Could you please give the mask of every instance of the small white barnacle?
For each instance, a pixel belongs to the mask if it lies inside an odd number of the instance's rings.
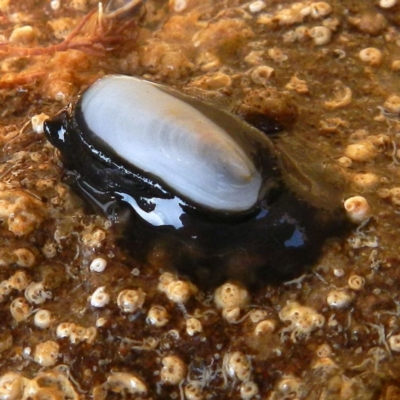
[[[18,373],[12,372],[8,372],[0,377],[0,400],[20,400],[22,397],[23,377]]]
[[[31,315],[32,309],[32,308],[25,298],[19,297],[15,299],[14,299],[10,305],[10,311],[12,316],[16,322],[20,322],[25,320],[26,319]]]
[[[316,353],[319,358],[326,358],[331,356],[332,355],[332,351],[331,347],[327,344],[323,344],[317,347]]]
[[[40,329],[44,329],[48,328],[51,324],[53,319],[52,318],[50,311],[49,311],[45,309],[40,309],[35,313],[34,318],[34,325]]]
[[[16,257],[17,258],[16,263],[18,266],[27,268],[31,267],[35,264],[36,258],[33,252],[30,250],[26,248],[18,248],[13,251],[13,253]]]
[[[276,323],[275,321],[270,319],[265,319],[267,320],[260,321],[256,326],[254,330],[255,337],[256,336],[262,336],[267,335],[275,331],[276,327]]]
[[[7,280],[8,284],[10,287],[19,291],[26,289],[29,283],[29,279],[23,271],[18,271]]]
[[[389,345],[391,350],[396,352],[400,352],[400,334],[398,334],[390,337],[388,341],[389,341]]]
[[[50,6],[52,10],[56,11],[59,10],[61,5],[60,0],[51,0],[50,2]]]
[[[328,15],[332,12],[332,8],[330,4],[326,2],[312,2],[310,6],[310,13],[311,17],[315,19],[322,18],[326,17]]]
[[[359,53],[359,56],[360,60],[372,66],[375,66],[380,64],[383,56],[381,51],[379,49],[372,47],[368,47],[370,48],[366,48],[362,49]]]
[[[191,295],[196,293],[197,289],[194,285],[189,282],[179,279],[174,275],[170,273],[163,273],[159,279],[158,290],[164,292],[168,298],[170,300],[176,303],[184,303],[189,299]]]
[[[344,290],[333,290],[328,293],[327,298],[327,302],[330,307],[340,309],[345,308],[349,306],[353,300],[354,297],[353,294],[348,292]]]
[[[294,301],[290,301],[279,311],[279,317],[283,322],[289,321],[290,325],[284,331],[291,331],[291,338],[295,343],[299,337],[303,337],[308,338],[311,332],[323,326],[325,322],[325,317],[312,308],[304,306]]]
[[[106,269],[107,265],[107,260],[103,258],[97,257],[99,258],[95,258],[91,263],[89,269],[93,272],[98,272],[98,273],[102,272]]]
[[[387,9],[393,7],[397,4],[397,0],[379,0],[379,6],[382,8]]]
[[[44,132],[43,126],[45,119],[46,121],[49,117],[49,116],[43,113],[35,115],[31,118],[31,122],[33,131],[39,134],[43,134]]]
[[[226,307],[222,309],[222,316],[227,322],[232,324],[238,322],[240,315],[241,311],[240,307],[235,306],[233,307]]]
[[[366,162],[371,160],[375,158],[378,154],[378,150],[371,141],[365,140],[358,141],[360,142],[349,144],[344,151],[345,156],[352,161],[361,162]]]
[[[148,312],[146,320],[149,323],[157,327],[162,327],[166,325],[168,323],[169,319],[169,314],[167,310],[162,306],[158,305],[154,305],[156,306],[152,306]]]
[[[9,280],[4,280],[0,282],[0,302],[3,302],[6,295],[7,297],[11,292],[13,288],[11,284],[10,285]]]
[[[142,307],[144,303],[146,295],[144,291],[140,288],[136,289],[127,289],[120,292],[117,298],[117,303],[119,308],[124,312],[130,313],[134,312]]]
[[[228,374],[228,376],[232,378],[236,378],[243,382],[249,380],[251,376],[252,370],[251,365],[249,360],[244,353],[239,351],[230,352],[226,353],[223,360],[223,364],[224,372]]]
[[[316,26],[312,28],[311,28],[309,32],[310,37],[313,39],[314,44],[318,46],[327,44],[331,41],[332,33],[330,29],[324,26]]]
[[[79,325],[72,323],[71,325],[70,323],[70,328],[69,339],[71,343],[76,344],[74,343],[79,343],[85,340],[85,337],[87,333],[87,329]]]
[[[324,357],[326,358],[320,358],[315,361],[312,366],[313,369],[317,369],[321,371],[322,372],[331,372],[331,371],[339,368],[337,364],[330,358],[328,357]]]
[[[363,289],[365,284],[365,278],[361,277],[363,276],[355,275],[351,275],[348,280],[348,285],[350,289],[354,290],[359,291]]]
[[[187,371],[187,367],[184,361],[180,357],[173,355],[163,357],[162,362],[162,366],[160,374],[161,381],[163,384],[176,385],[180,384],[184,380],[186,376]]]
[[[102,287],[98,287],[91,296],[90,298],[90,302],[93,307],[100,308],[104,307],[109,303],[110,299],[110,298],[109,294],[105,291],[105,287],[103,285]]]
[[[250,73],[251,80],[256,84],[266,86],[274,73],[274,68],[264,65],[262,66],[258,66],[252,69]]]
[[[371,213],[371,210],[367,200],[361,196],[354,196],[347,199],[344,203],[344,207],[348,217],[352,222],[357,223],[361,223],[370,217]]]
[[[248,8],[251,13],[257,13],[261,11],[266,7],[266,3],[264,1],[260,0],[256,0],[249,4]]]
[[[226,283],[216,289],[214,296],[214,301],[216,306],[221,309],[228,307],[237,307],[242,308],[247,305],[250,299],[248,292],[246,289],[236,284],[230,283]]]
[[[65,338],[70,336],[72,327],[72,324],[68,322],[63,322],[65,323],[61,323],[57,326],[56,333],[56,334],[58,338]]]
[[[107,323],[108,322],[106,318],[102,317],[101,317],[96,320],[96,326],[97,328],[101,328],[105,326]]]
[[[253,381],[245,381],[247,382],[243,382],[240,386],[240,395],[241,399],[245,400],[249,400],[252,399],[259,394],[259,389],[257,384]]]
[[[177,280],[172,282],[168,285],[168,286],[165,292],[169,300],[170,300],[176,303],[185,303],[190,297],[193,292],[191,285],[187,282],[182,280]]]
[[[189,400],[203,400],[203,395],[202,390],[203,386],[201,381],[189,381],[184,387],[184,394],[186,399]]]
[[[146,385],[141,378],[136,375],[131,373],[119,372],[115,372],[107,377],[107,385],[109,389],[113,392],[118,393],[122,393],[126,392],[132,395],[142,395],[147,393],[148,389]]]
[[[42,282],[31,282],[26,288],[24,293],[25,297],[29,302],[37,305],[42,304],[48,299],[52,299],[52,294],[50,291],[46,291]]]
[[[89,344],[93,343],[97,336],[97,330],[95,326],[84,329],[84,333],[81,339],[83,341],[87,341],[85,342]]]
[[[285,397],[290,395],[291,397],[296,398],[300,397],[302,383],[301,380],[293,376],[289,375],[284,377],[278,381],[276,387],[277,391]]]
[[[202,325],[199,319],[195,318],[191,317],[193,318],[189,318],[186,322],[186,333],[187,331],[188,335],[193,336],[198,333],[201,333],[203,329]]]
[[[164,272],[166,273],[161,274],[159,278],[159,283],[157,287],[160,291],[165,293],[169,284],[178,279],[177,278],[174,274],[168,272]]]
[[[45,342],[38,344],[35,349],[34,356],[34,361],[44,367],[52,366],[56,363],[59,355],[59,346],[57,342],[51,341],[50,340]]]
[[[251,310],[248,315],[249,318],[252,323],[257,323],[261,321],[266,319],[268,314],[267,315],[267,311],[255,309],[257,310]]]

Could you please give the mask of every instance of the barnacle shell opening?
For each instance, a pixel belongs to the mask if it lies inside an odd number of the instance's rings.
[[[82,96],[80,104],[84,120],[96,140],[100,139],[106,143],[114,153],[129,163],[163,181],[184,197],[202,206],[223,211],[242,211],[250,209],[258,201],[262,180],[260,174],[245,152],[226,130],[210,119],[204,117],[202,113],[191,105],[163,90],[159,86],[143,80],[125,76],[106,76],[90,87]],[[124,98],[124,103],[117,100]]]

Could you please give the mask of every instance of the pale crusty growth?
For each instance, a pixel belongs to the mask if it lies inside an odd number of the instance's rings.
[[[87,230],[82,237],[83,243],[89,247],[98,248],[99,248],[106,237],[106,233],[105,231],[101,229],[97,229],[93,231],[91,231],[89,226],[88,232]]]
[[[29,279],[26,274],[22,271],[19,271],[14,274],[7,280],[4,282],[8,283],[4,286],[9,286],[10,288],[15,289],[18,291],[22,291],[22,290],[26,289],[29,284]]]
[[[290,322],[289,326],[283,329],[283,332],[290,332],[292,341],[296,342],[300,338],[308,338],[312,331],[322,327],[325,323],[325,319],[323,315],[318,313],[310,307],[303,306],[296,302],[288,302],[281,310],[279,313],[279,318],[284,322]]]
[[[187,371],[187,367],[183,360],[177,356],[173,355],[163,357],[162,362],[162,368],[160,374],[161,382],[164,384],[173,385],[177,385],[181,383],[185,379]]]
[[[193,336],[203,331],[203,328],[200,320],[196,318],[189,318],[186,322],[186,333],[187,331],[188,335]]]
[[[206,90],[216,90],[224,88],[230,87],[232,83],[232,80],[230,76],[224,73],[220,72],[213,73],[207,74],[198,78],[193,79],[189,84],[194,87],[199,87]]]
[[[23,236],[30,233],[39,226],[43,218],[43,203],[39,200],[26,192],[21,190],[5,190],[0,192],[0,219],[7,223],[9,230],[17,236]]]
[[[204,398],[202,391],[203,393],[203,386],[201,381],[191,381],[185,385],[184,388],[184,394],[187,400],[203,400]]]
[[[354,298],[353,294],[344,290],[333,290],[328,293],[327,298],[326,300],[328,305],[332,308],[340,309],[349,307],[352,302]]]
[[[22,391],[23,379],[21,375],[17,373],[13,372],[8,372],[0,377],[0,398],[7,400],[17,400],[21,399]]]
[[[15,299],[14,299],[10,305],[10,311],[12,316],[17,323],[19,323],[27,319],[31,314],[33,309],[30,305],[25,298],[19,297]]]
[[[333,109],[342,108],[347,106],[351,103],[352,99],[352,92],[351,88],[345,85],[340,81],[335,81],[332,92],[333,92],[333,97],[331,100],[325,101],[324,106],[328,109]]]
[[[385,111],[388,113],[393,114],[400,114],[400,96],[394,95],[390,95],[385,101],[383,106]]]
[[[46,291],[42,282],[31,282],[26,288],[24,294],[26,299],[32,304],[37,304],[35,305],[43,304],[47,299],[51,299],[52,298],[52,294],[50,291]]]
[[[14,250],[13,253],[17,258],[16,262],[18,266],[30,268],[31,267],[35,264],[36,258],[32,251],[26,248],[21,248]]]
[[[248,314],[249,320],[254,323],[257,323],[267,318],[268,314],[266,311],[259,309],[260,310],[255,309],[257,310],[251,310]]]
[[[378,153],[376,147],[369,141],[365,140],[357,143],[351,144],[346,147],[345,151],[345,155],[349,158],[354,161],[361,162],[366,162],[371,160],[375,158]]]
[[[34,354],[34,361],[44,367],[48,367],[53,365],[56,363],[59,356],[59,343],[52,341],[48,341],[41,343],[36,346]]]
[[[106,382],[99,386],[94,387],[92,394],[94,400],[104,400],[107,398],[108,392],[115,393],[126,393],[134,396],[146,394],[148,390],[146,385],[141,378],[136,375],[132,373],[120,372],[114,372],[108,376]]]
[[[35,30],[31,27],[33,26],[26,25],[25,26],[19,27],[14,29],[11,33],[9,39],[10,42],[17,44],[28,44],[35,40]]]
[[[374,191],[377,185],[378,185],[379,179],[377,175],[375,173],[371,172],[364,172],[366,173],[360,172],[362,173],[357,173],[353,175],[352,179],[353,185],[354,183],[355,188],[362,192],[366,192],[365,193]]]
[[[214,301],[216,306],[223,309],[229,307],[237,307],[241,308],[247,305],[250,300],[248,291],[244,288],[235,284],[231,283],[227,283],[217,288],[214,294]]]
[[[62,399],[79,400],[80,396],[67,376],[56,367],[52,370],[38,373],[33,379],[29,379],[18,373],[10,372],[5,374],[0,377],[0,398],[10,400],[28,400],[33,398],[38,399],[50,398],[53,399]]]
[[[300,94],[304,94],[309,93],[309,91],[306,80],[299,79],[296,75],[295,75],[290,78],[290,82],[285,86],[286,89],[293,90]]]
[[[90,344],[94,342],[97,336],[97,329],[94,327],[85,328],[73,323],[66,322],[58,325],[56,330],[56,334],[58,338],[68,338],[72,344],[76,344],[84,341]]]
[[[224,307],[222,310],[222,316],[228,323],[232,323],[233,324],[237,322],[238,322],[241,312],[241,308],[236,306],[227,306],[229,307]]]

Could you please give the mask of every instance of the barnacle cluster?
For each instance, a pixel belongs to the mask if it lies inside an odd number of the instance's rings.
[[[0,399],[50,398],[75,400],[125,398],[202,400],[208,398],[241,399],[395,399],[400,397],[399,375],[400,345],[400,291],[398,222],[400,201],[400,100],[400,42],[399,1],[354,2],[349,0],[268,2],[261,0],[239,1],[147,0],[144,11],[140,1],[112,1],[62,0],[22,2],[0,0],[0,96],[2,103],[0,134],[0,307],[2,318],[0,337]],[[249,119],[260,129],[270,130],[262,115],[282,130],[274,140],[284,169],[291,172],[294,189],[310,203],[338,204],[354,223],[346,234],[326,242],[319,256],[306,271],[300,271],[288,281],[272,282],[272,275],[260,285],[246,286],[239,278],[200,288],[189,276],[191,258],[187,258],[187,274],[170,269],[173,251],[162,238],[136,258],[118,229],[128,222],[132,230],[136,224],[120,215],[115,226],[74,194],[58,154],[43,136],[43,123],[100,77],[109,73],[134,75],[172,87]],[[238,277],[249,275],[247,253],[238,248],[232,267]],[[282,260],[275,268],[282,271],[288,266]],[[197,265],[200,276],[208,267]]]

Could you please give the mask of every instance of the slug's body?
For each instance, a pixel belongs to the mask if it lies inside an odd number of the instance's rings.
[[[60,151],[65,165],[73,174],[76,185],[84,196],[99,206],[114,220],[125,219],[128,211],[126,238],[132,247],[144,253],[156,246],[161,247],[172,265],[180,269],[206,279],[210,274],[220,278],[227,276],[241,277],[252,272],[270,275],[291,276],[305,265],[315,260],[326,237],[332,233],[332,214],[301,199],[283,181],[274,146],[264,134],[232,114],[218,109],[207,103],[162,86],[135,78],[122,76],[106,76],[98,81],[82,94],[76,103],[45,124],[45,131],[49,139]]]

